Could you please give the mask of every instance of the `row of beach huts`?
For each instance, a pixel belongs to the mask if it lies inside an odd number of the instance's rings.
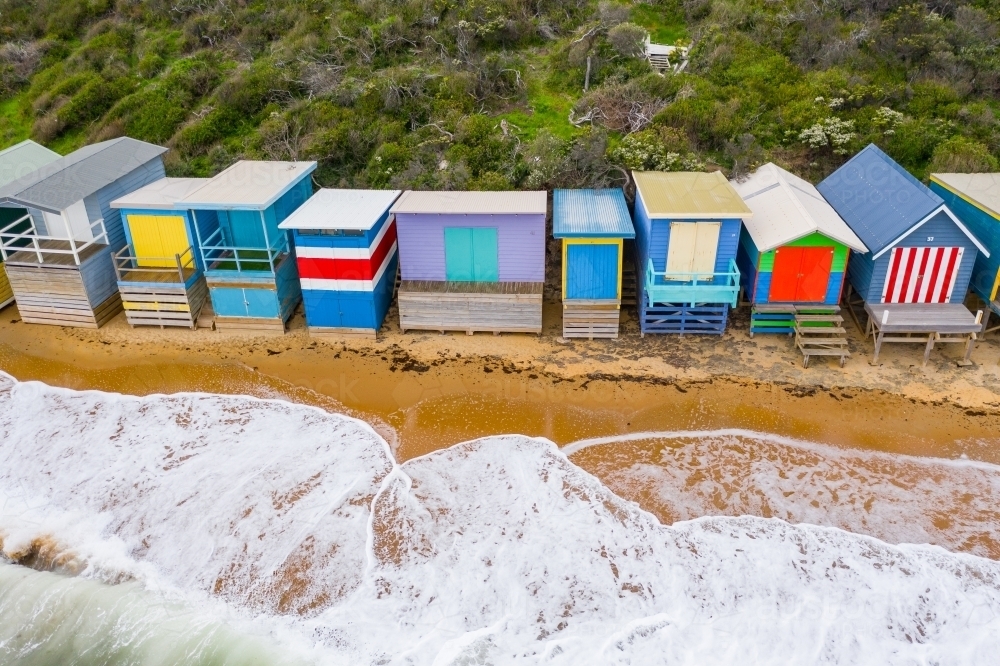
[[[239,161],[213,178],[166,178],[162,157],[167,149],[126,137],[87,146],[63,157],[29,140],[0,152],[0,307],[16,300],[23,322],[98,328],[123,309],[130,325],[282,331],[301,299],[310,334],[375,336],[395,296],[401,329],[541,333],[549,200],[546,192],[464,192],[313,189],[314,162]],[[875,363],[884,341],[924,344],[924,363],[936,343],[964,343],[966,363],[992,312],[1000,314],[1000,174],[933,174],[928,188],[872,144],[816,186],[770,163],[742,182],[729,182],[721,173],[635,172],[632,213],[622,189],[556,190],[552,197],[552,235],[561,242],[563,337],[617,337],[626,265],[635,280],[635,301],[641,333],[722,334],[731,308],[750,303],[750,332],[793,335],[807,365],[812,356],[848,357],[844,314],[875,340]],[[964,305],[970,290],[985,305],[974,314]]]

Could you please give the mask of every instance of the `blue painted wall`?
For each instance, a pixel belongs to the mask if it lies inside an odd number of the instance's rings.
[[[1000,221],[956,194],[932,181],[930,185],[931,189],[943,199],[952,211],[986,247],[990,252],[990,258],[981,252],[977,254],[970,283],[971,289],[983,300],[990,301],[997,274],[1000,269]]]
[[[386,223],[391,214],[387,210],[371,229],[364,231],[359,235],[344,236],[330,235],[302,234],[297,230],[293,230],[295,246],[302,247],[356,248],[368,248]]]
[[[755,302],[755,289],[758,278],[757,273],[757,267],[760,255],[748,231],[743,227],[740,234],[740,244],[737,254],[737,265],[740,271],[741,286],[744,290],[745,298],[751,302]]]
[[[303,290],[302,295],[305,306],[307,325],[315,327],[332,327],[359,328],[379,330],[391,303],[398,264],[398,252],[391,259],[386,270],[372,292],[354,291]]]
[[[967,292],[978,253],[978,248],[952,220],[943,210],[926,223],[899,241],[892,247],[961,247],[965,248],[952,294],[951,302],[962,303]],[[892,250],[890,249],[874,261],[871,253],[859,254],[852,251],[848,267],[848,277],[854,290],[868,303],[879,303],[882,299],[882,292],[888,273]]]
[[[641,318],[644,306],[648,302],[644,287],[645,283],[646,259],[649,255],[649,250],[651,239],[651,221],[647,215],[645,207],[641,197],[641,193],[637,191],[635,201],[633,218],[636,234],[634,246],[635,255],[634,259],[637,281],[637,308]]]
[[[209,289],[214,311],[218,316],[262,318],[281,318],[284,322],[290,317],[301,295],[301,290],[294,257],[289,256],[277,266],[275,276],[267,274],[260,277],[251,277],[254,272],[220,271],[211,271]]]

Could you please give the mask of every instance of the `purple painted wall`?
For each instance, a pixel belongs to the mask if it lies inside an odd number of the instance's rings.
[[[429,214],[397,213],[396,218],[402,280],[445,280],[444,231],[445,227],[498,227],[499,281],[504,282],[544,282],[545,254],[545,216],[541,214],[496,214]]]

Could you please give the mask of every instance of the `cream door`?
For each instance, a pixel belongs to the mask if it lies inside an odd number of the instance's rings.
[[[698,279],[710,279],[714,273],[721,222],[671,222],[666,267],[667,279],[686,281],[690,280],[697,275]],[[671,273],[681,274],[671,277]]]

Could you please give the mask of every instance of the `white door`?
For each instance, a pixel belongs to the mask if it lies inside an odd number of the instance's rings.
[[[666,271],[668,279],[687,281],[692,279],[697,275],[698,279],[709,279],[715,271],[715,266],[721,222],[671,222],[667,253]],[[681,274],[672,277],[670,273]]]

